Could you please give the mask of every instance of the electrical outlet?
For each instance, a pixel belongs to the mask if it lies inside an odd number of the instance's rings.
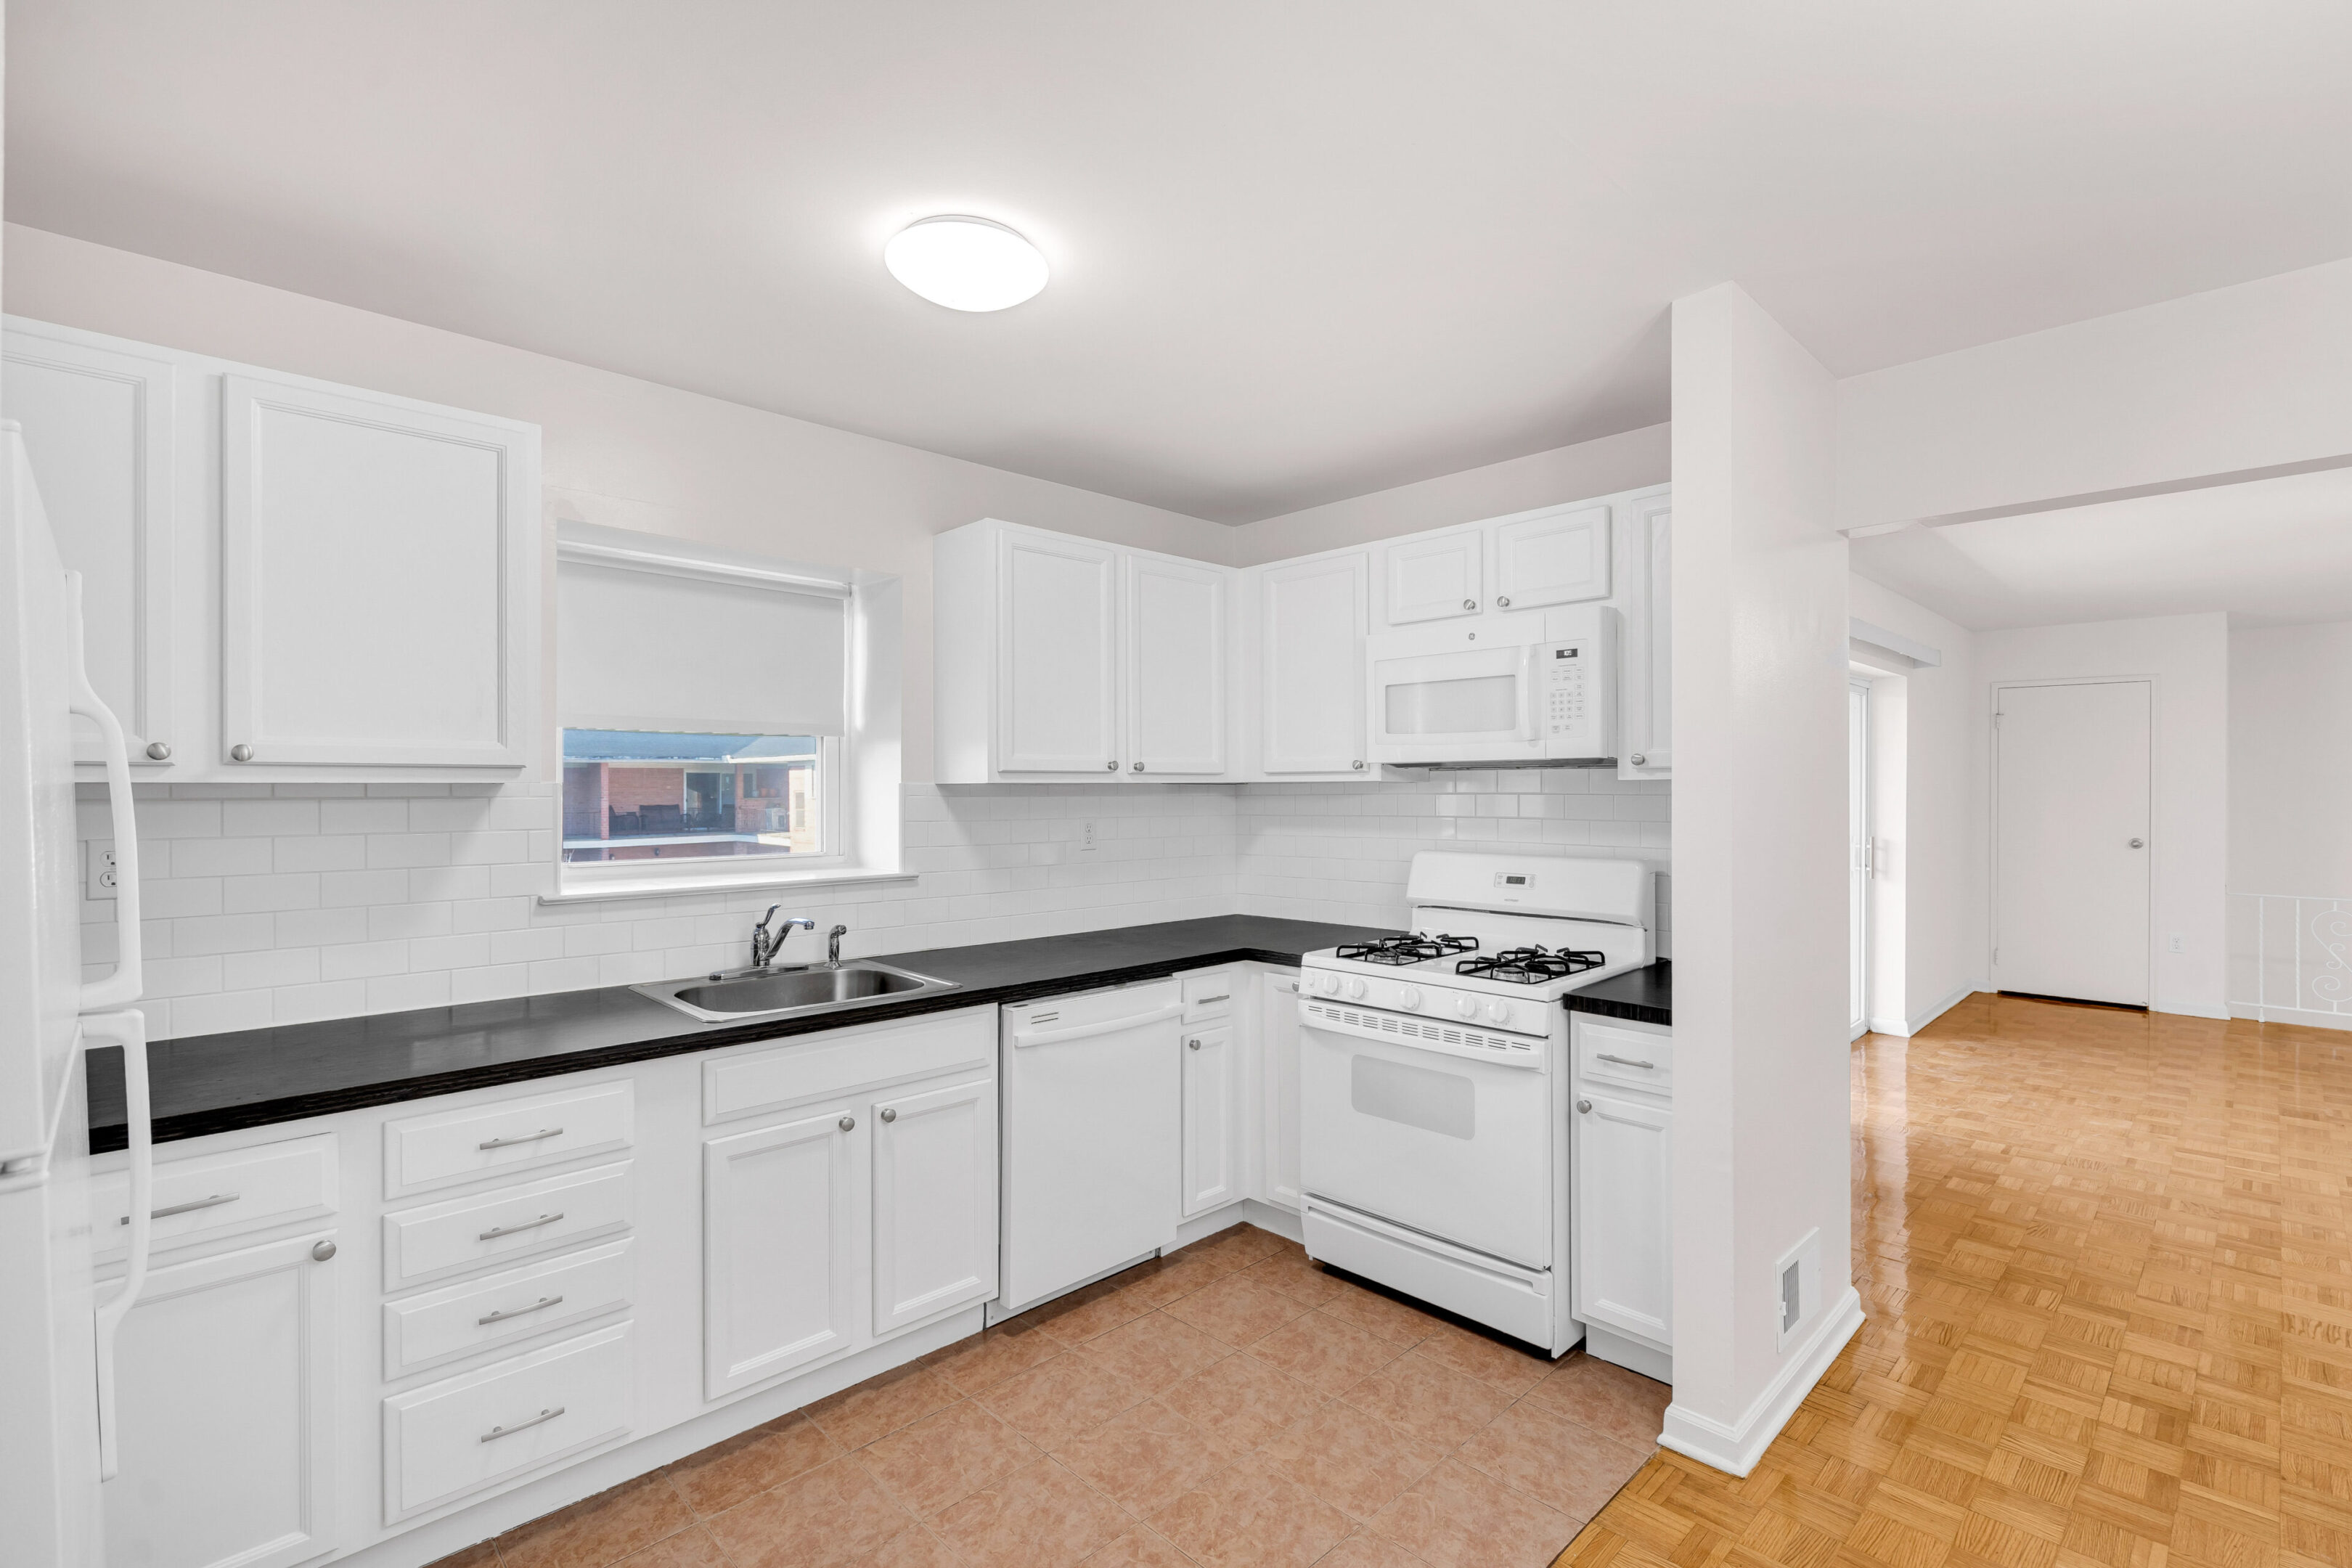
[[[2175,932],[2169,934],[2168,950],[2172,953],[2178,954],[2185,952],[2184,937],[2182,933]]]
[[[120,896],[115,850],[110,847],[102,848],[93,845],[89,847],[86,878],[87,898],[93,900],[113,900]]]
[[[1095,819],[1083,819],[1081,823],[1078,847],[1081,852],[1091,852],[1097,848],[1097,830]]]

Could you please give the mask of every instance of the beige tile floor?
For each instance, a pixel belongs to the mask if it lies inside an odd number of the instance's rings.
[[[1579,1352],[1554,1363],[1320,1270],[1292,1242],[1242,1226],[1102,1283],[446,1560],[443,1568],[1136,1568],[1318,1564],[1333,1568],[1544,1568],[1651,1455],[1669,1390]]]

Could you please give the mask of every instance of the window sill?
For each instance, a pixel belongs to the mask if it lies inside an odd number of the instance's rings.
[[[729,893],[764,889],[804,889],[918,882],[919,873],[830,868],[803,871],[635,880],[572,886],[536,897],[540,905],[559,905],[595,901]]]

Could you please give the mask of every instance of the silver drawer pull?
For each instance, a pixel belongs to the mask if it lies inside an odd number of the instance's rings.
[[[495,1426],[480,1436],[478,1441],[484,1443],[551,1421],[565,1414],[565,1406],[559,1406],[544,1409],[537,1415],[510,1426]]]
[[[562,1211],[551,1214],[543,1215],[533,1220],[514,1225],[497,1226],[479,1234],[478,1240],[488,1240],[543,1226],[562,1220],[565,1216]]]
[[[1196,998],[1195,1005],[1204,1005],[1212,1004],[1226,1002],[1230,1000],[1230,994],[1220,994]]]
[[[478,1150],[486,1151],[541,1141],[562,1135],[565,1130],[560,1127],[541,1130],[527,1135],[496,1138],[478,1143]]]
[[[478,1326],[482,1326],[527,1314],[562,1302],[565,1298],[560,1295],[543,1297],[530,1306],[520,1309],[497,1310],[478,1319]]]
[[[212,1194],[202,1198],[151,1210],[151,1219],[157,1219],[220,1205],[237,1201],[242,1194],[233,1192]],[[126,1226],[130,1224],[130,1217],[127,1214],[120,1219],[119,1224]]]
[[[1654,1069],[1655,1065],[1653,1061],[1633,1059],[1605,1053],[1596,1053],[1596,1060],[1645,1069]]]

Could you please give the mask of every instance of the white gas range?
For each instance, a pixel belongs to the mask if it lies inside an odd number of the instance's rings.
[[[1567,992],[1652,961],[1653,869],[1639,861],[1427,852],[1415,856],[1407,885],[1414,935],[1307,953],[1301,970],[1301,1170],[1308,1254],[1562,1354],[1583,1336],[1570,1311]]]

